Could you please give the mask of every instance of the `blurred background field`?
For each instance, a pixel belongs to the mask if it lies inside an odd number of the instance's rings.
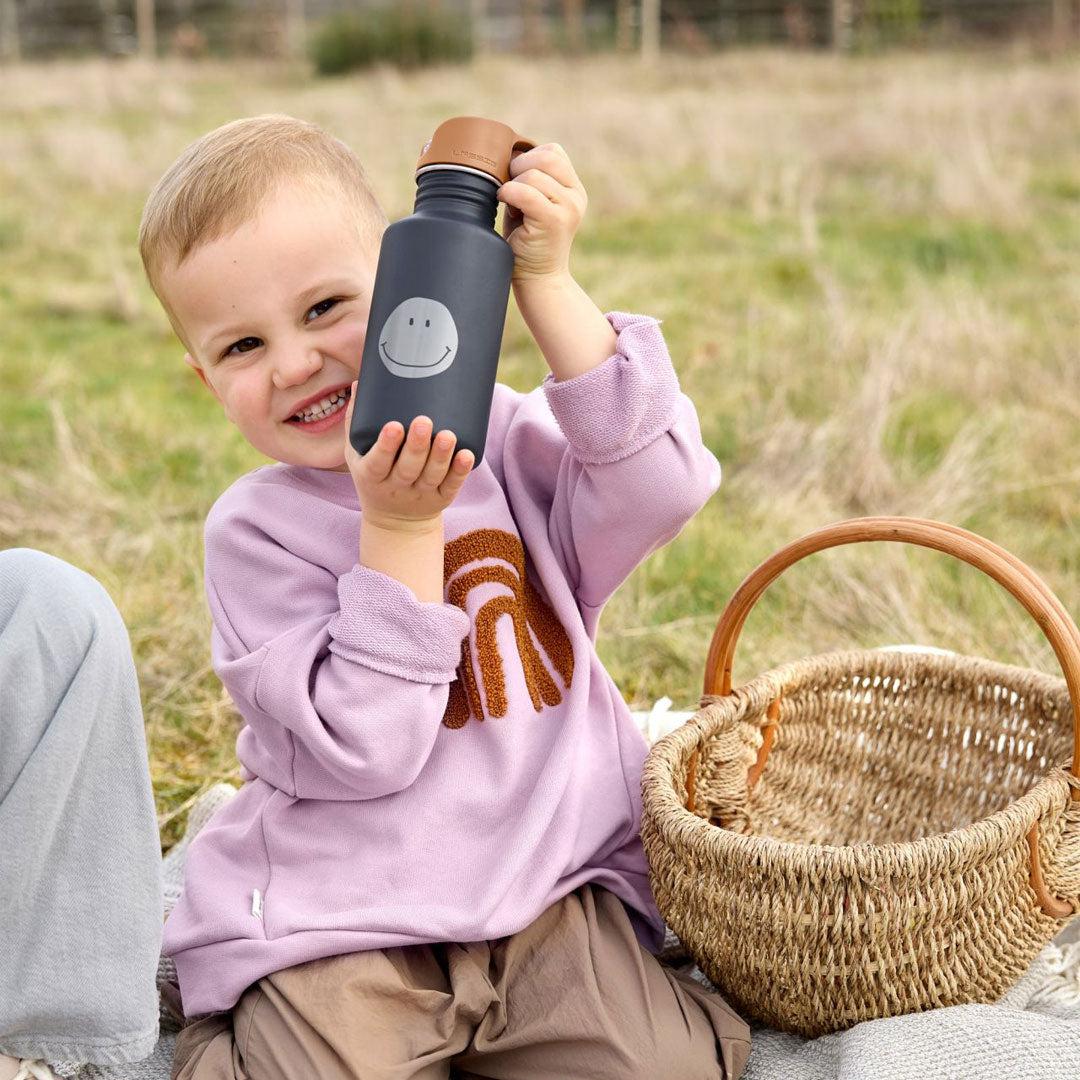
[[[751,567],[799,534],[849,515],[900,514],[938,518],[981,532],[1030,563],[1080,616],[1080,55],[1024,45],[868,54],[767,48],[662,54],[651,64],[613,53],[582,57],[493,55],[409,71],[383,64],[332,80],[314,80],[306,64],[244,58],[68,59],[0,67],[0,547],[35,546],[69,560],[102,580],[127,622],[138,667],[164,844],[176,839],[187,805],[210,784],[236,777],[236,715],[209,665],[209,619],[202,591],[201,523],[214,499],[236,476],[265,462],[228,423],[191,371],[142,277],[134,240],[146,191],[189,140],[236,116],[281,110],[322,124],[358,151],[392,220],[412,210],[413,170],[421,145],[441,119],[464,113],[500,118],[537,140],[563,143],[591,196],[571,267],[600,308],[659,316],[677,369],[726,476],[718,494],[670,545],[648,558],[605,609],[598,651],[633,708],[668,694],[677,710],[695,707],[711,635],[724,602]],[[1023,610],[977,572],[934,553],[880,545],[826,552],[790,571],[747,623],[736,680],[810,652],[909,641],[937,645],[1057,672],[1053,654]],[[511,301],[499,379],[525,392],[548,370]]]

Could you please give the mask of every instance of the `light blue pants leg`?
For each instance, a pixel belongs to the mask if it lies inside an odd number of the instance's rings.
[[[43,1060],[116,1064],[139,1061],[151,1053],[159,1034],[159,1005],[155,982],[163,918],[161,857],[138,686],[126,626],[105,589],[92,576],[48,554],[18,547],[0,552],[0,1053]]]

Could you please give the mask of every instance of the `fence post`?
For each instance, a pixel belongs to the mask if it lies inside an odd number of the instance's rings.
[[[21,49],[16,0],[0,0],[0,60],[17,61],[21,59]]]
[[[136,22],[137,36],[140,55],[147,59],[154,59],[157,53],[155,21],[155,0],[136,0]]]
[[[289,57],[295,59],[300,57],[304,54],[306,43],[306,23],[305,0],[285,0],[286,40],[286,46]]]
[[[615,43],[616,51],[622,53],[630,51],[632,44],[632,0],[616,0],[615,17]]]
[[[562,8],[564,28],[568,50],[572,55],[579,55],[584,52],[585,46],[584,15],[584,0],[562,0]]]
[[[717,33],[719,42],[723,45],[736,45],[739,36],[738,12],[731,0],[717,0]]]
[[[544,25],[544,0],[524,0],[522,8],[523,38],[523,44],[525,52],[530,55],[536,55],[546,50],[546,35]]]
[[[834,50],[841,51],[849,51],[852,41],[852,19],[853,15],[852,0],[830,0],[831,6],[831,45]]]
[[[469,6],[473,56],[479,56],[487,49],[486,25],[487,11],[486,0],[470,0]]]
[[[658,57],[660,50],[660,23],[661,17],[660,0],[641,0],[641,55],[643,60],[652,62]]]
[[[1076,16],[1077,0],[1052,0],[1052,37],[1054,45],[1059,48],[1067,46],[1072,40],[1077,30]]]

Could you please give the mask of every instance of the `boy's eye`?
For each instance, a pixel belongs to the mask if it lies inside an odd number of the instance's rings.
[[[232,355],[234,350],[238,353],[244,353],[256,348],[262,343],[260,338],[255,337],[246,337],[235,342],[224,351],[223,356]]]
[[[310,309],[308,313],[308,321],[311,321],[311,316],[317,317],[329,310],[339,302],[337,298],[331,298],[319,302]]]

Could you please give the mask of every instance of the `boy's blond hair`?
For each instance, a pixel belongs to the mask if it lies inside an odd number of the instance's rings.
[[[180,265],[194,249],[229,233],[254,218],[265,199],[285,180],[296,180],[338,199],[344,195],[353,211],[361,241],[376,253],[388,220],[370,186],[358,157],[342,142],[313,124],[282,114],[267,114],[229,122],[207,133],[186,148],[155,185],[146,202],[139,229],[139,251],[150,284],[172,319],[172,314],[161,289],[161,271],[166,265]]]

